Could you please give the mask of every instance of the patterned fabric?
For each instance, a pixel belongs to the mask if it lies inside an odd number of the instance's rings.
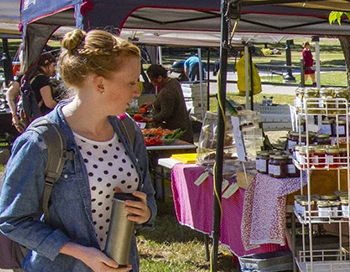
[[[300,178],[283,178],[279,179],[271,177],[268,175],[258,173],[250,183],[246,191],[244,202],[242,224],[241,228],[242,232],[241,234],[245,250],[250,250],[258,247],[262,244],[271,243],[276,244],[285,245],[285,232],[286,228],[285,215],[286,197],[287,195],[300,189]],[[303,176],[304,186],[307,180],[306,175]]]
[[[173,167],[171,172],[172,176],[172,187],[175,210],[179,224],[185,225],[206,234],[212,235],[213,225],[213,203],[214,199],[213,190],[213,176],[211,175],[198,186],[193,183],[205,172],[205,168],[192,164],[178,164]],[[250,254],[267,252],[279,250],[288,250],[287,246],[283,247],[275,244],[264,244],[255,249],[248,251],[244,249],[243,243],[241,237],[241,224],[245,191],[244,189],[239,189],[233,195],[228,198],[222,198],[222,216],[219,239],[222,245],[229,247],[233,254],[238,257]],[[232,179],[230,184],[235,181]]]

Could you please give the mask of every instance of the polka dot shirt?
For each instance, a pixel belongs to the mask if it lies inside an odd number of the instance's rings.
[[[87,139],[75,133],[74,132],[75,139],[84,161],[89,178],[89,182],[91,193],[92,216],[95,229],[101,248],[104,249],[107,237],[115,186],[118,187],[125,193],[130,193],[138,189],[139,177],[134,165],[129,158],[124,146],[115,133],[111,140],[103,142],[98,142]]]

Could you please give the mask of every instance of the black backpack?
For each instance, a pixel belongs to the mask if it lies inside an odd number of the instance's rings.
[[[45,184],[43,196],[41,201],[42,203],[42,210],[45,222],[50,222],[50,216],[48,208],[49,206],[49,201],[54,184],[58,179],[60,177],[66,160],[73,160],[74,156],[73,151],[66,151],[66,140],[58,125],[54,123],[47,117],[43,116],[36,119],[28,126],[27,131],[36,131],[44,140],[48,150],[48,159],[45,171]],[[27,250],[16,242],[6,237],[0,231],[0,269],[17,269],[21,268],[21,264]],[[127,137],[133,149],[133,147],[136,133],[134,124],[130,117],[127,116],[119,122],[122,134]]]
[[[19,120],[19,124],[22,128],[23,130],[35,119],[41,116],[42,115],[36,97],[35,93],[31,86],[31,85],[36,78],[36,76],[34,77],[30,80],[29,79],[26,75],[23,75],[20,86],[20,96],[19,100],[17,104],[17,109]]]

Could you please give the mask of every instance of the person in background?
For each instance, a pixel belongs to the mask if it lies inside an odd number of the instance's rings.
[[[42,54],[39,59],[37,64],[37,68],[33,76],[30,80],[30,84],[34,92],[42,115],[44,115],[51,111],[56,105],[57,103],[54,99],[53,91],[50,84],[50,77],[55,76],[56,59],[51,53],[47,52]],[[17,105],[16,100],[20,94],[21,76],[19,79],[12,82],[12,84],[8,90],[6,94],[6,99],[12,114],[12,120],[13,124],[17,130],[21,133],[25,130],[24,125],[20,123],[20,120],[17,111]]]
[[[309,42],[304,42],[303,45],[303,49],[302,53],[304,69],[304,79],[305,83],[307,82],[309,75],[311,79],[313,86],[316,87],[315,71],[312,69],[314,61],[312,53],[310,49],[310,45]]]
[[[46,116],[59,126],[66,139],[68,150],[74,153],[72,160],[67,160],[60,177],[53,186],[49,205],[50,223],[43,221],[39,213],[45,180],[45,169],[48,153],[44,142],[35,131],[26,131],[18,137],[13,146],[12,153],[3,176],[3,184],[0,197],[0,231],[9,238],[23,244],[29,251],[22,264],[24,271],[76,272],[107,271],[139,271],[139,260],[135,236],[133,236],[129,256],[130,264],[125,267],[119,265],[103,253],[107,237],[113,197],[115,192],[132,193],[139,201],[125,201],[129,221],[135,222],[139,227],[152,226],[156,215],[156,205],[148,171],[148,158],[142,133],[134,123],[136,132],[133,147],[122,133],[119,124],[118,116],[123,115],[133,98],[140,95],[138,83],[140,72],[140,53],[138,47],[105,31],[97,30],[86,32],[76,29],[66,34],[62,41],[63,50],[60,56],[60,74],[65,84],[73,90],[75,94],[71,100],[62,101]]]
[[[184,70],[186,75],[189,79],[189,81],[193,81],[201,79],[200,78],[199,71],[199,63],[200,61],[198,56],[196,55],[192,56],[191,56],[184,61]],[[202,63],[203,79],[205,78],[205,69],[203,61]]]
[[[172,130],[180,128],[181,130],[185,132],[180,138],[180,139],[193,144],[193,136],[191,124],[180,83],[175,79],[168,77],[167,71],[162,65],[152,64],[147,70],[148,77],[153,85],[160,88],[159,94],[153,103],[148,102],[140,106],[143,107],[154,107],[154,115],[150,118],[144,118],[144,122],[154,122],[156,126],[160,126],[164,128]]]

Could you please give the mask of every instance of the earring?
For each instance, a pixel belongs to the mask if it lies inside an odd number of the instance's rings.
[[[103,94],[106,93],[104,92],[106,91],[103,91],[99,93]]]

